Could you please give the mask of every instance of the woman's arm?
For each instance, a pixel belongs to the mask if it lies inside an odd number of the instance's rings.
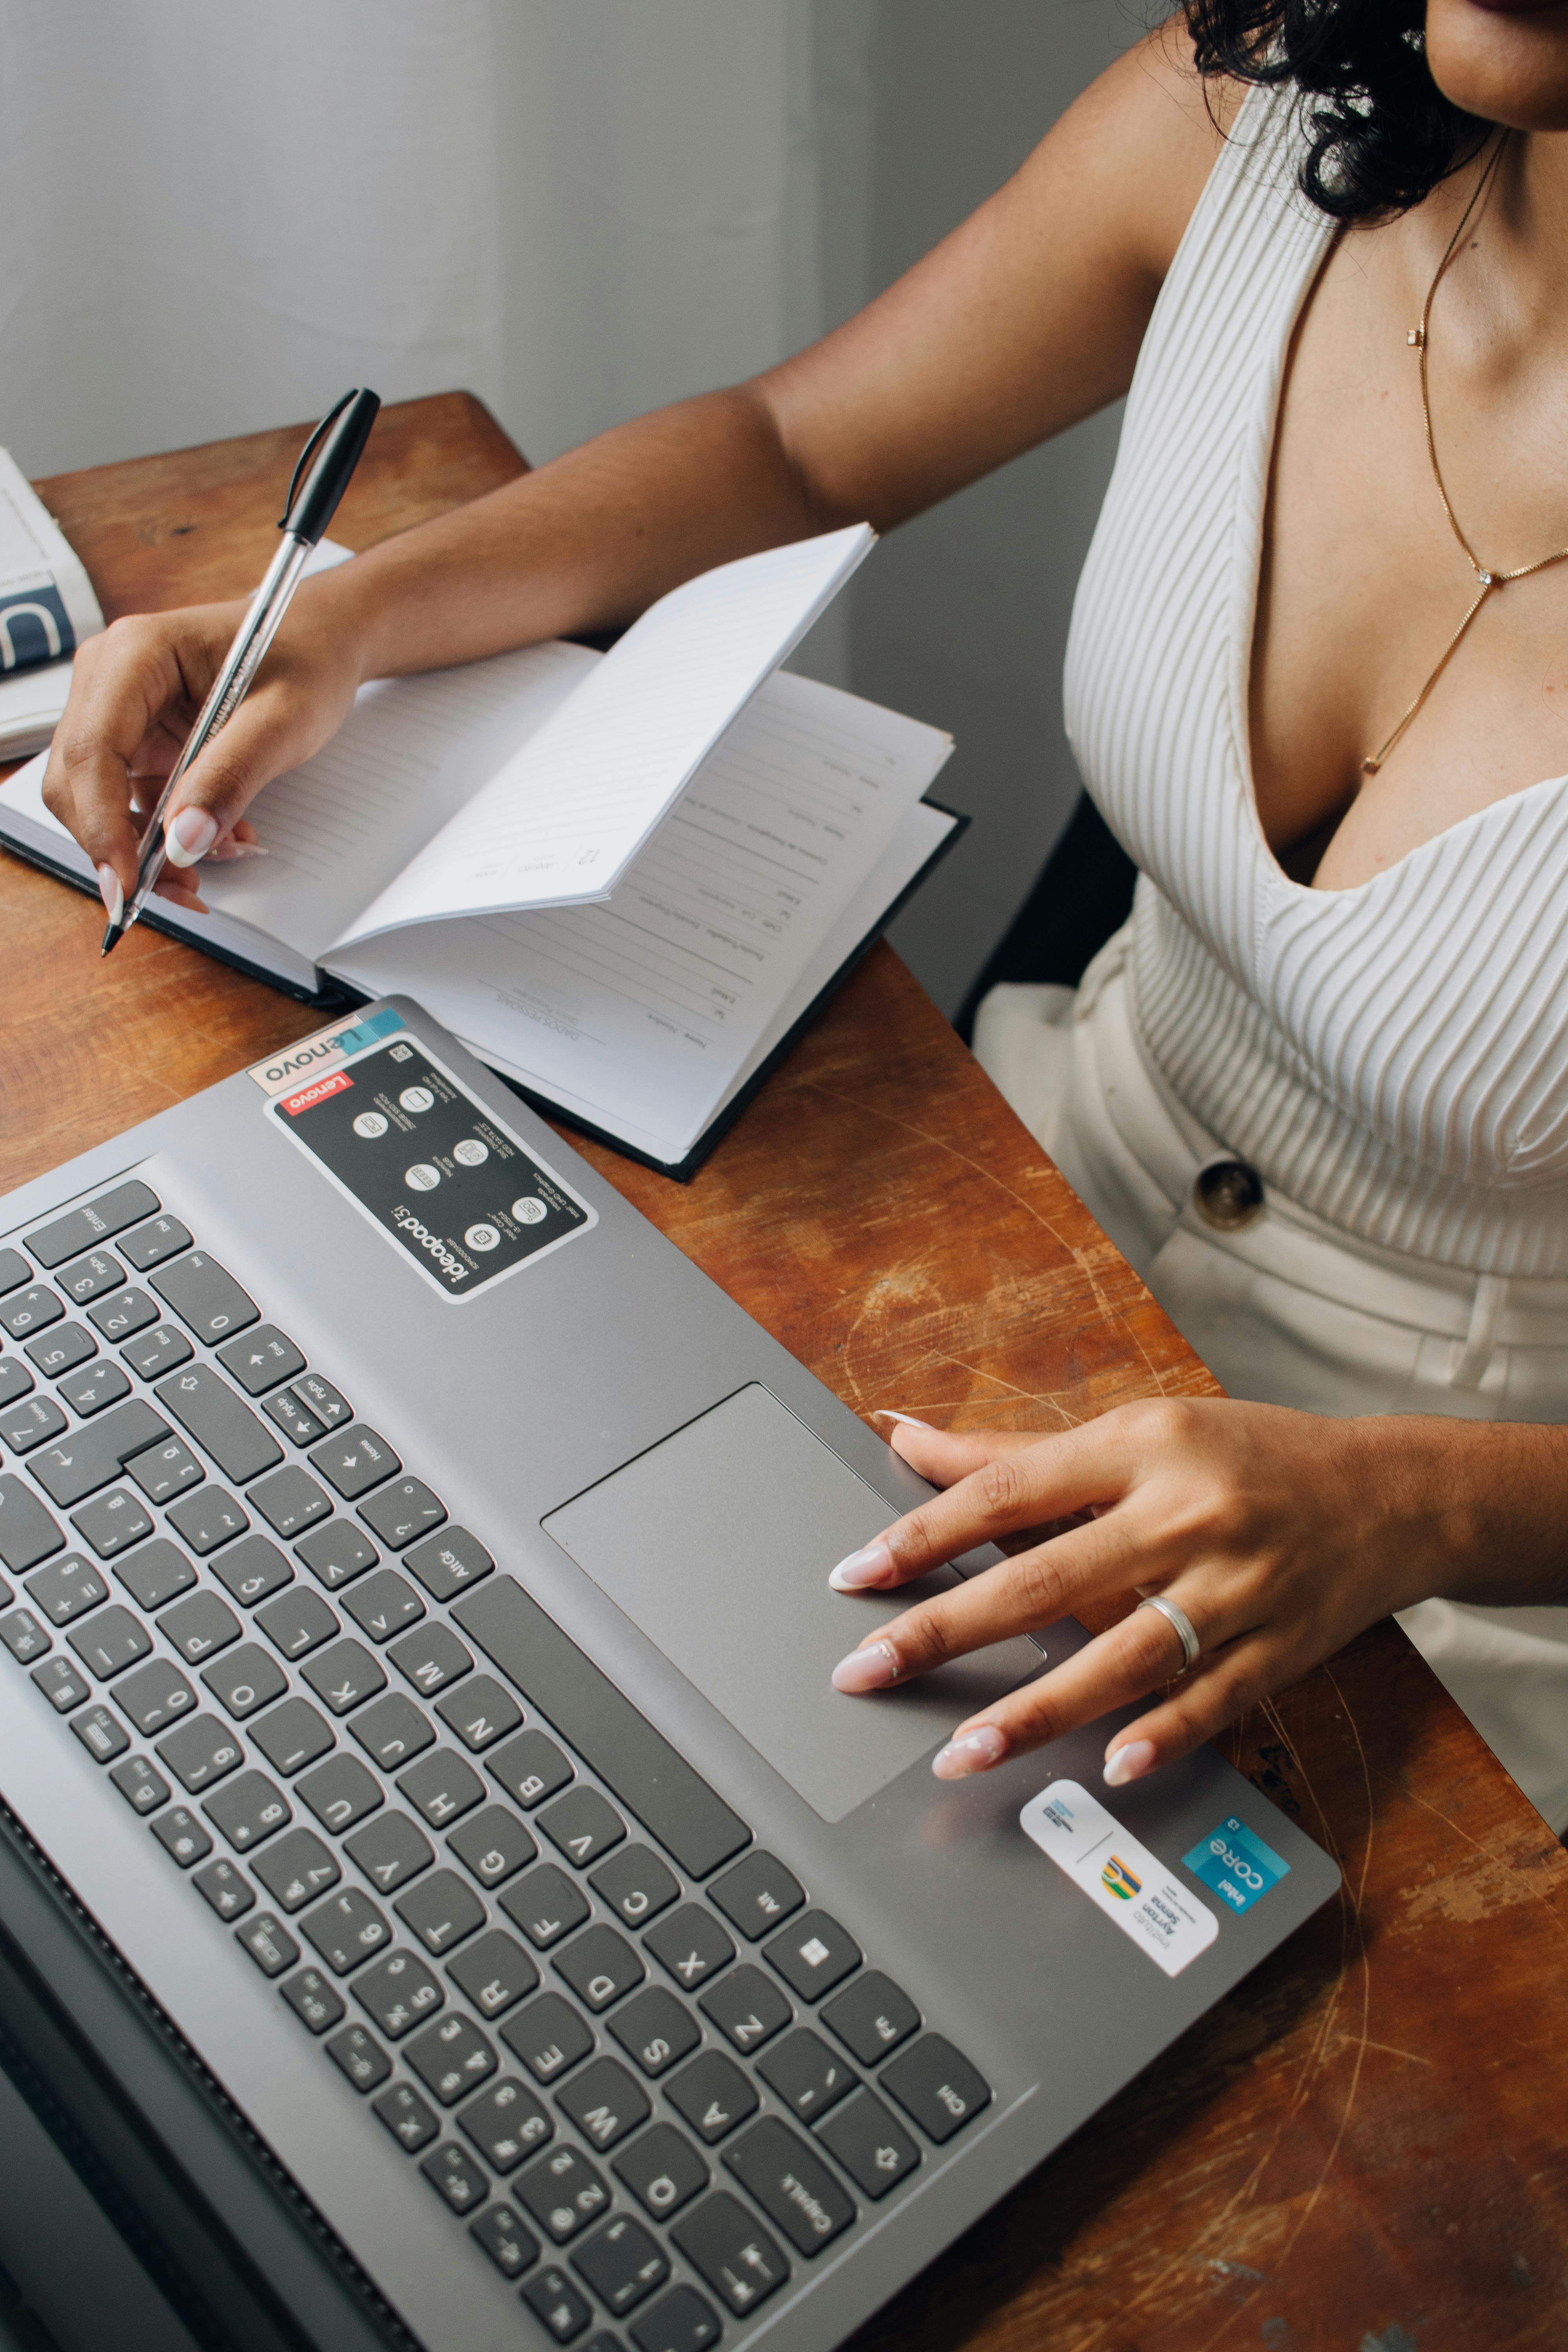
[[[301,588],[256,688],[228,728],[183,780],[171,819],[191,809],[184,831],[226,841],[262,782],[312,752],[337,727],[364,678],[466,660],[542,638],[625,622],[679,582],[721,562],[861,519],[887,530],[1111,401],[1126,388],[1156,292],[1219,145],[1184,36],[1167,28],[1121,59],[1068,111],[1011,182],[868,310],[808,351],[745,384],[686,401],[605,434],[488,497],[382,545]],[[45,799],[94,859],[131,888],[137,855],[131,779],[166,774],[240,614],[237,604],[121,621],[83,648],[46,779]],[[176,864],[167,887],[190,897],[193,883]]]
[[[838,1590],[892,1589],[977,1545],[1087,1513],[1093,1515],[882,1626],[834,1671],[837,1688],[875,1691],[961,1654],[1135,1590],[1159,1593],[1186,1612],[1202,1645],[1198,1662],[1152,1709],[1114,1734],[1105,1775],[1116,1786],[1189,1752],[1274,1689],[1297,1679],[1380,1617],[1432,1595],[1493,1606],[1568,1601],[1568,1429],[1392,1415],[1344,1421],[1228,1400],[1181,1400],[1125,1405],[1060,1436],[947,1435],[900,1415],[891,1434],[898,1452],[943,1491],[832,1570]],[[980,1772],[1159,1689],[1180,1671],[1180,1636],[1157,1611],[1135,1611],[1058,1668],[967,1719],[934,1761],[942,1778]]]

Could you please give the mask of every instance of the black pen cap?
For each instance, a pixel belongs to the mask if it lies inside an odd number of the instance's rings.
[[[359,387],[346,394],[316,428],[299,460],[280,528],[313,546],[323,537],[359,461],[381,404],[375,392]],[[314,451],[314,458],[301,486],[299,476]]]

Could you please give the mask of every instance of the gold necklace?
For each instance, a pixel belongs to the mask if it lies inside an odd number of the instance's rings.
[[[1420,711],[1486,601],[1505,586],[1568,560],[1568,545],[1531,563],[1505,572],[1482,564],[1457,520],[1444,484],[1435,442],[1428,391],[1428,330],[1434,298],[1458,248],[1465,230],[1496,172],[1509,136],[1505,128],[1468,205],[1433,278],[1417,327],[1407,331],[1406,342],[1418,352],[1421,393],[1427,450],[1435,481],[1446,518],[1476,578],[1478,591],[1436,667],[1384,744],[1361,762],[1363,775],[1374,776]]]

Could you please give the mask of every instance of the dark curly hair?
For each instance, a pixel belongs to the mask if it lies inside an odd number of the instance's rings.
[[[1479,151],[1491,126],[1450,103],[1433,80],[1425,58],[1423,0],[1184,0],[1184,11],[1200,73],[1270,85],[1295,84],[1309,145],[1300,182],[1310,201],[1338,220],[1372,220],[1405,211]]]

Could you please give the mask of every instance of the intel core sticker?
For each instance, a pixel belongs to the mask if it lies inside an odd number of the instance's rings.
[[[1290,1866],[1237,1818],[1229,1817],[1184,1857],[1184,1865],[1237,1913],[1244,1912],[1288,1874]]]
[[[1170,1978],[1176,1976],[1215,1940],[1218,1919],[1174,1880],[1167,1866],[1123,1830],[1103,1804],[1077,1783],[1059,1780],[1031,1800],[1019,1815],[1025,1832]]]

